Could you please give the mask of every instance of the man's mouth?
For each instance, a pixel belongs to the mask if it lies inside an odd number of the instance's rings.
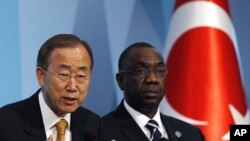
[[[77,98],[67,97],[63,97],[63,99],[65,103],[65,104],[70,105],[76,104],[75,103],[77,100]]]

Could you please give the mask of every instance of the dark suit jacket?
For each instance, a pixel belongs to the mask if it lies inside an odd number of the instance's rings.
[[[101,118],[101,137],[102,141],[112,141],[110,140],[114,139],[117,141],[148,141],[148,139],[144,133],[137,124],[127,111],[124,106],[122,102],[116,110]],[[161,114],[161,119],[168,134],[169,138],[170,141],[203,141],[204,137],[199,129],[187,123],[169,116],[164,116],[166,115]],[[182,134],[179,138],[175,135],[177,130],[178,131]]]
[[[38,96],[39,90],[34,95],[27,99],[5,106],[0,109],[0,141],[46,141],[46,135],[44,127],[40,108],[39,103]],[[81,107],[71,114],[71,123],[72,141],[84,141],[84,136],[90,133],[94,134],[99,135],[100,126],[100,117],[94,113],[82,107]]]

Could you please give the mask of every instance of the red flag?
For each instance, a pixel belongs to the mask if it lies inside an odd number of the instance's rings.
[[[161,104],[161,109],[163,113],[174,116],[191,123],[200,128],[203,132],[207,141],[212,141],[229,140],[229,126],[232,124],[249,124],[249,113],[246,102],[239,64],[238,65],[239,56],[235,34],[230,16],[228,4],[226,0],[176,0],[176,3],[170,27],[164,55],[166,55],[166,63],[169,71],[166,77],[167,81],[166,92],[166,97]]]

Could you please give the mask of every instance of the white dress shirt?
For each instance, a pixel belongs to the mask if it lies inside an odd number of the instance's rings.
[[[129,106],[125,100],[124,99],[124,104],[125,108],[136,122],[139,126],[141,129],[145,134],[150,141],[150,132],[145,126],[148,122],[151,119],[149,118],[143,114],[135,110],[130,106]],[[159,109],[158,109],[156,114],[155,115],[152,119],[156,121],[159,125],[158,130],[159,128],[159,130],[163,136],[163,137],[168,139],[168,136],[164,126],[161,120],[160,115]]]
[[[42,94],[42,91],[40,91],[39,96],[39,102],[41,110],[43,122],[45,129],[47,139],[51,136],[53,136],[53,141],[56,141],[57,133],[57,131],[55,125],[59,120],[63,118],[64,119],[68,122],[68,128],[66,130],[65,137],[65,141],[69,141],[73,140],[71,139],[70,122],[71,114],[69,113],[67,114],[63,117],[58,117],[48,106],[45,102],[44,98]]]

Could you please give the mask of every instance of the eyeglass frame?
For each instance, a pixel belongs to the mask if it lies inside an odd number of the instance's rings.
[[[46,69],[41,69],[44,71],[56,76],[57,78],[63,82],[68,82],[72,76],[79,84],[84,84],[86,80],[90,80],[91,76],[92,75],[87,76],[89,75],[78,75],[74,74],[76,75],[70,74],[56,73],[50,71]],[[78,78],[83,78],[83,81],[82,82],[78,80],[80,79]]]
[[[166,76],[166,75],[168,71],[165,67],[164,72],[165,73],[160,74],[156,72],[157,70],[157,68],[153,69],[155,68],[146,69],[140,68],[141,69],[129,70],[120,70],[119,73],[133,73],[131,74],[139,78],[145,78],[149,76],[152,71],[156,77],[159,78]],[[140,73],[141,74],[136,74],[136,73]]]

